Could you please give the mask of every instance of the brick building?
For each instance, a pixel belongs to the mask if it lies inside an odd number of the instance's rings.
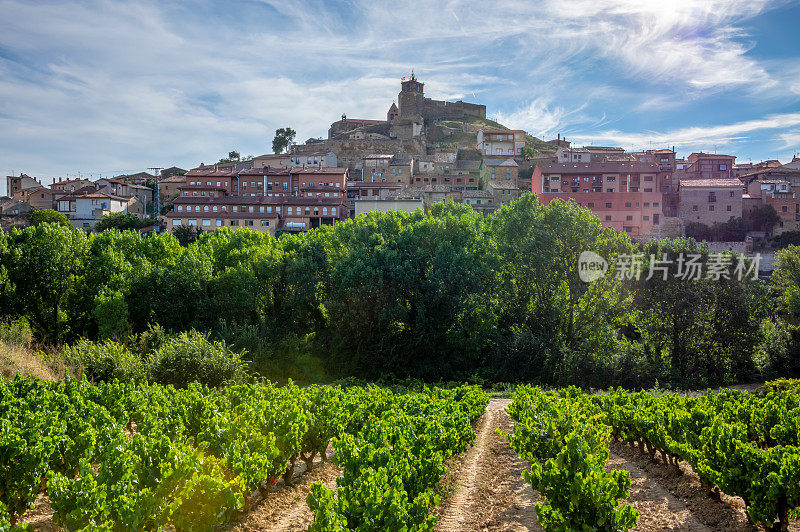
[[[733,168],[736,157],[728,155],[708,154],[700,152],[696,152],[687,157],[682,169],[678,169],[675,173],[675,179],[677,182],[688,179],[734,179]]]
[[[205,169],[187,172],[187,183],[179,189],[179,195],[173,202],[173,209],[166,215],[169,230],[173,231],[179,226],[195,226],[212,231],[219,227],[239,228],[243,227],[273,234],[277,231],[302,231],[325,225],[331,225],[348,217],[349,211],[347,204],[347,169],[320,167],[283,169],[263,167],[230,172]]]
[[[660,224],[663,213],[661,182],[663,174],[655,164],[632,163],[596,163],[592,164],[562,163],[536,165],[533,172],[531,188],[542,204],[547,204],[555,198],[573,199],[599,216],[602,225],[637,236],[649,233]]]
[[[679,195],[680,199],[679,216],[686,224],[694,222],[712,226],[716,223],[723,223],[728,222],[730,218],[738,218],[743,216],[743,185],[738,179],[722,178],[715,179],[697,179],[681,180],[679,187]]]

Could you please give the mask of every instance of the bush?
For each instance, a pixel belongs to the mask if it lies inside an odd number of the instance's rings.
[[[775,378],[779,376],[792,376],[800,374],[800,332],[797,327],[782,321],[767,319],[761,323],[761,341],[755,350],[754,358],[756,366],[763,378]]]
[[[75,345],[68,347],[64,351],[64,357],[67,362],[75,366],[79,374],[85,375],[87,379],[96,382],[107,382],[117,379],[121,381],[135,381],[144,380],[147,376],[147,365],[142,359],[131,352],[123,345],[113,341],[97,343],[81,338]]]
[[[184,387],[191,382],[196,381],[209,386],[216,387],[244,380],[245,364],[241,359],[242,354],[231,351],[224,342],[211,342],[206,335],[193,330],[168,340],[153,354],[150,367],[151,380],[163,384],[171,384],[177,387]]]
[[[24,319],[0,321],[0,341],[6,344],[11,345],[27,347],[31,345],[33,337],[29,323]]]

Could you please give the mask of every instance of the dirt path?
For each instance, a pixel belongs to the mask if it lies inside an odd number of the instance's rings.
[[[515,531],[542,530],[536,518],[534,505],[540,498],[521,477],[522,471],[528,468],[528,463],[518,457],[501,436],[496,433],[496,429],[511,431],[512,421],[504,409],[511,401],[507,399],[492,399],[484,415],[477,424],[475,445],[456,461],[450,464],[452,477],[456,484],[452,494],[435,513],[438,517],[437,531]]]
[[[237,523],[226,526],[221,530],[242,532],[261,530],[284,531],[295,531],[306,530],[313,521],[313,517],[306,502],[306,495],[311,492],[311,485],[318,480],[331,489],[336,489],[336,477],[340,474],[340,470],[330,461],[323,463],[317,457],[312,471],[306,474],[305,464],[301,462],[296,466],[293,476],[294,484],[290,486],[278,485],[275,490],[266,497],[255,502],[251,507],[249,512]],[[329,448],[329,457],[333,453]]]
[[[632,530],[639,531],[689,531],[698,532],[712,530],[694,516],[684,503],[657,482],[635,463],[612,452],[606,465],[606,470],[625,470],[629,472],[631,480],[630,495],[627,503],[640,512],[636,527]]]

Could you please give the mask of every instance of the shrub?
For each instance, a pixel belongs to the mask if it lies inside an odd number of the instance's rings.
[[[75,345],[68,347],[64,350],[64,357],[67,362],[75,366],[79,374],[82,373],[86,378],[95,382],[107,382],[116,379],[121,381],[144,380],[147,375],[147,366],[143,360],[131,352],[123,345],[113,341],[108,341],[97,343],[81,338]]]
[[[31,345],[33,337],[29,323],[23,318],[21,319],[4,321],[0,321],[0,341],[6,344],[11,345],[27,347]]]
[[[177,387],[185,387],[189,383],[195,381],[214,387],[232,383],[243,380],[245,375],[245,364],[241,359],[242,354],[231,351],[224,342],[211,342],[206,335],[193,331],[185,332],[165,342],[152,356],[150,368],[150,376],[153,381],[163,384],[171,384]]]

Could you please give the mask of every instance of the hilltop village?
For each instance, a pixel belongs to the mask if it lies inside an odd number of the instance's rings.
[[[64,214],[73,226],[92,231],[104,216],[123,211],[144,221],[139,229],[174,231],[181,227],[209,231],[220,227],[247,228],[271,233],[303,231],[376,210],[427,210],[434,202],[451,201],[465,204],[487,215],[531,190],[543,204],[555,198],[572,199],[594,212],[604,226],[611,227],[640,241],[695,232],[700,228],[746,227],[748,234],[775,236],[799,230],[800,218],[800,158],[784,164],[776,160],[737,165],[735,155],[692,152],[680,159],[673,146],[635,151],[609,146],[574,146],[562,137],[546,141],[487,119],[485,104],[434,100],[425,96],[424,84],[413,75],[401,80],[399,93],[383,119],[350,118],[345,114],[329,126],[327,138],[309,138],[304,143],[290,144],[285,152],[198,166],[188,170],[172,167],[153,174],[144,172],[94,180],[79,178],[57,180],[49,186],[25,174],[8,176],[6,197],[0,201],[0,221],[5,228],[27,224],[32,209],[51,209]]]

